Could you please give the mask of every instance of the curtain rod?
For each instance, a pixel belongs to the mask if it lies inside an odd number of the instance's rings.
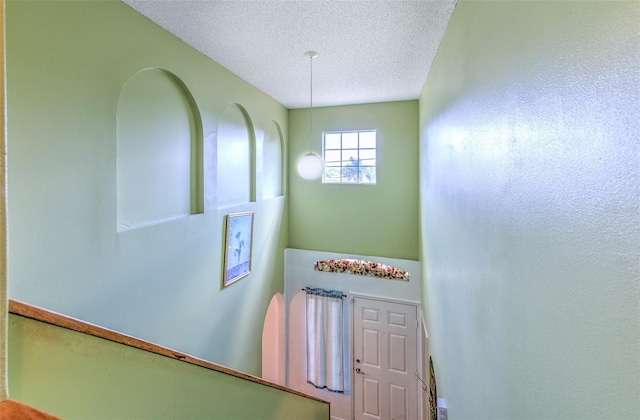
[[[310,289],[313,289],[311,288],[302,288],[301,290],[306,292],[307,291]],[[341,292],[343,294],[340,296],[345,297],[347,297],[347,295],[345,295],[345,294]],[[327,292],[329,292],[328,290]]]

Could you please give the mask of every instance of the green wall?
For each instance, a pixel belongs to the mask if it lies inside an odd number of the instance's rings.
[[[11,398],[64,419],[290,419],[327,419],[329,415],[329,404],[305,398],[301,396],[173,359],[73,331],[14,315],[9,316],[9,376]]]
[[[261,332],[266,309],[273,294],[283,290],[283,256],[288,234],[284,196],[263,200],[260,181],[251,188],[257,201],[219,208],[218,191],[235,180],[217,176],[216,162],[241,159],[234,155],[218,156],[218,128],[225,111],[239,104],[250,119],[255,141],[255,178],[262,179],[262,138],[276,123],[287,137],[287,110],[271,98],[213,62],[119,1],[8,1],[6,6],[8,119],[8,297],[74,317],[253,374],[260,375]],[[122,88],[137,72],[155,67],[176,76],[158,100],[172,96],[189,103],[188,95],[172,93],[170,85],[187,87],[201,119],[186,116],[187,148],[189,130],[202,137],[184,154],[188,165],[190,153],[200,154],[191,160],[197,181],[192,187],[200,200],[184,206],[194,213],[161,223],[117,231],[117,114]],[[252,274],[225,289],[221,287],[224,215],[238,211],[255,211]],[[154,150],[155,156],[166,159],[168,171],[175,158],[176,149],[169,152]],[[125,103],[135,105],[135,95]],[[189,185],[189,165],[185,176]]]
[[[438,396],[447,398],[450,418],[604,418],[631,419],[640,416],[640,201],[639,196],[640,116],[640,2],[543,2],[459,1],[420,97],[421,259],[424,269],[423,306],[428,323],[429,343],[435,366]]]
[[[397,102],[317,108],[313,109],[313,151],[322,154],[322,132],[329,131],[377,129],[377,185],[335,185],[323,184],[321,180],[309,181],[302,179],[295,171],[299,157],[309,152],[309,109],[289,110],[289,166],[291,170],[289,178],[289,247],[294,248],[418,260],[418,101]]]

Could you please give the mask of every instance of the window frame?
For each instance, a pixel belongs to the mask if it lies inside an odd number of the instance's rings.
[[[343,130],[323,131],[322,136],[322,156],[325,166],[322,176],[322,184],[347,185],[376,185],[377,181],[378,137],[377,129],[360,129],[358,130]],[[351,168],[355,166],[346,165],[345,152],[355,152],[357,159],[349,158],[356,162],[356,173],[357,179],[354,181],[345,181],[344,168]],[[373,133],[373,137],[374,147],[361,147],[361,133]],[[340,135],[340,148],[327,148],[327,135],[336,135]],[[356,147],[344,147],[344,135],[356,134]],[[372,168],[372,173],[373,181],[363,181],[361,169]],[[335,181],[327,178],[328,171],[334,170],[337,168],[340,174],[340,181]],[[338,152],[340,156],[340,160],[334,159],[328,162],[327,155],[327,151],[332,152]],[[360,153],[364,151],[373,151],[373,158],[369,157],[362,158]],[[362,165],[359,163],[363,160],[373,160],[373,165]],[[334,164],[338,161],[339,165]]]

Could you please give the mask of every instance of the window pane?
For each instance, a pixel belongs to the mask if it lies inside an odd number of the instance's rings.
[[[341,182],[341,171],[339,167],[325,167],[324,182],[331,183],[337,183]]]
[[[350,167],[344,167],[342,170],[342,182],[345,183],[357,183],[358,181],[358,168],[354,166]]]
[[[359,163],[361,167],[365,166],[370,167],[375,167],[375,159],[361,159]]]
[[[376,132],[374,131],[368,131],[366,132],[360,132],[360,145],[359,143],[360,148],[375,148],[376,146]]]
[[[368,149],[364,150],[360,149],[360,153],[359,154],[360,160],[371,159],[375,160],[376,156],[376,151],[371,149]]]
[[[356,132],[350,132],[348,133],[343,133],[342,140],[342,145],[343,149],[357,149],[358,147],[358,133]]]
[[[340,149],[341,147],[340,141],[341,135],[340,133],[325,133],[325,149]]]
[[[341,152],[338,150],[326,150],[325,153],[325,165],[330,165],[335,164],[340,165],[341,157]]]
[[[375,168],[369,167],[365,167],[367,168],[361,168],[359,169],[360,173],[360,182],[365,183],[375,183]]]
[[[357,165],[358,155],[358,151],[356,150],[343,150],[342,153],[342,160],[344,165],[346,165],[350,163],[350,162],[354,162],[355,165]]]

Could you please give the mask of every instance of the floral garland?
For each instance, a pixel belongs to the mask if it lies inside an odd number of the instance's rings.
[[[364,260],[344,259],[331,259],[322,261],[316,261],[314,265],[314,270],[323,272],[344,273],[398,280],[404,280],[409,281],[410,275],[408,272],[388,265]]]

